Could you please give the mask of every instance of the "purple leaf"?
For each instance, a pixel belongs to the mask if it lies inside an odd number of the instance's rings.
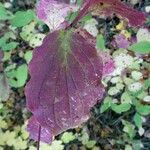
[[[84,4],[81,11],[80,11],[78,16],[75,19],[71,25],[73,25],[77,23],[81,18],[89,12],[92,12],[94,16],[95,15],[99,15],[97,16],[104,14],[108,16],[115,14],[113,13],[117,14],[117,15],[127,19],[128,20],[130,25],[133,26],[139,26],[143,24],[146,19],[145,15],[141,12],[138,11],[134,9],[129,7],[119,0],[86,0],[84,3]]]
[[[127,49],[129,47],[130,43],[128,40],[129,39],[125,39],[127,38],[122,34],[120,34],[115,37],[115,41],[117,45],[118,49],[119,48]]]
[[[102,58],[103,62],[103,77],[107,77],[106,76],[111,74],[111,72],[112,74],[115,68],[115,64],[110,54],[106,52],[99,52],[99,54]]]
[[[29,120],[28,122],[27,129],[27,130],[30,134],[30,136],[31,138],[36,140],[37,141],[38,141],[38,137],[40,124],[39,123],[33,115]],[[52,139],[51,133],[47,129],[42,127],[41,129],[41,133],[40,137],[41,141],[48,143],[52,141],[51,137]]]
[[[123,3],[118,0],[86,0],[84,3],[82,8],[79,14],[73,22],[72,24],[74,24],[89,12],[91,12],[95,15],[103,15],[101,14],[109,15],[109,16],[114,14],[115,13],[120,16],[125,18],[129,20],[130,25],[135,26],[142,25],[145,20],[145,15],[142,13],[129,7]],[[38,17],[42,20],[48,25],[51,30],[57,30],[55,29],[65,28],[67,25],[65,18],[68,14],[70,12],[76,11],[78,8],[78,7],[75,2],[71,4],[69,0],[40,0],[40,1],[37,6],[37,13]]]
[[[90,110],[97,102],[97,101],[102,99],[104,91],[101,81],[103,70],[103,63],[101,57],[98,55],[94,46],[91,42],[86,40],[86,35],[84,32],[84,37],[76,32],[60,30],[51,33],[45,38],[42,45],[34,50],[33,58],[29,65],[29,69],[31,77],[29,82],[26,87],[26,91],[27,105],[28,109],[33,113],[34,117],[40,125],[41,127],[50,132],[47,136],[52,135],[47,139],[52,139],[53,137],[66,130],[78,126],[89,118]],[[37,141],[37,134],[34,133],[38,130],[33,127],[33,123],[29,121],[29,127],[30,135]],[[45,136],[40,140],[47,141]]]
[[[37,6],[37,14],[39,18],[40,19],[44,21],[49,27],[52,30],[57,30],[55,29],[61,28],[65,26],[66,25],[62,23],[65,21],[65,17],[69,14],[67,13],[77,10],[78,7],[72,4],[70,4],[69,0],[40,0],[40,1]]]
[[[133,26],[137,26],[142,25],[145,20],[145,17],[143,13],[139,12],[136,10],[129,7],[119,0],[95,0],[95,2],[93,2],[93,7],[92,5],[91,10],[97,12],[95,13],[101,14],[103,12],[106,14],[110,15],[114,13],[115,13],[120,16],[124,18],[128,19],[130,25]],[[99,6],[99,7],[97,6],[98,4]]]
[[[111,58],[106,59],[107,56],[102,59],[97,53],[94,45],[95,41],[85,32],[74,32],[70,30],[66,31],[62,30],[57,30],[57,31],[50,33],[44,40],[42,45],[34,50],[33,58],[29,66],[31,78],[26,87],[27,107],[33,113],[33,117],[29,120],[28,129],[32,138],[36,140],[38,139],[39,127],[41,128],[41,140],[45,142],[51,142],[53,137],[66,130],[78,126],[89,118],[90,110],[102,97],[104,92],[104,89],[101,83],[101,78],[112,71],[114,68],[114,64]],[[109,15],[115,13],[128,19],[130,24],[134,26],[141,25],[145,19],[144,14],[130,8],[118,0],[87,0],[84,4],[79,14],[71,24],[69,27],[74,24],[85,15],[89,12],[100,15],[102,13]],[[68,12],[73,11],[77,9],[76,5],[70,5],[69,0],[41,0],[37,7],[37,13],[40,19],[47,23],[52,30],[66,27],[65,17],[67,16]]]

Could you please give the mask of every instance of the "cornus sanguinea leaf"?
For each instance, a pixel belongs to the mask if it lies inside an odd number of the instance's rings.
[[[76,19],[74,20],[73,24],[75,23],[85,15],[90,12],[94,15],[100,15],[104,14],[108,16],[113,15],[114,13],[124,18],[128,19],[130,25],[135,26],[142,25],[142,24],[145,20],[145,15],[142,13],[129,7],[119,0],[85,0],[82,7],[80,12]],[[50,29],[54,30],[58,28],[62,28],[66,26],[65,22],[65,18],[68,14],[70,12],[75,11],[79,8],[78,7],[76,4],[76,0],[71,2],[70,0],[42,0],[38,3],[37,7],[37,11],[38,17],[46,23],[50,28]]]
[[[145,20],[145,15],[143,13],[139,12],[136,10],[129,7],[122,2],[120,1],[122,0],[89,0],[86,5],[90,6],[89,7],[89,9],[92,13],[93,11],[93,14],[97,15],[101,15],[103,13],[107,15],[112,15],[114,13],[124,18],[128,19],[129,23],[131,26],[135,26],[142,25]]]
[[[89,118],[90,109],[102,98],[104,91],[101,81],[103,69],[103,63],[100,56],[98,55],[94,46],[91,41],[85,39],[86,33],[80,35],[79,32],[74,32],[71,30],[59,30],[51,33],[45,38],[42,45],[34,50],[33,58],[29,65],[29,69],[31,78],[26,88],[27,106],[33,114],[34,117],[30,119],[28,126],[28,130],[32,138],[36,140],[38,139],[38,125],[42,126],[41,127],[41,136],[40,140],[47,142],[51,142],[52,138],[62,132],[68,129],[78,126]],[[90,36],[87,34],[88,38]]]
[[[40,1],[37,6],[37,13],[38,17],[42,20],[48,25],[51,30],[54,30],[64,26],[63,22],[65,21],[65,17],[69,14],[69,12],[75,11],[79,8],[76,6],[68,0],[40,0]]]
[[[97,16],[104,14],[107,16],[113,15],[114,13],[124,18],[128,19],[130,25],[133,26],[137,26],[142,25],[145,20],[146,20],[145,16],[142,12],[138,12],[138,11],[133,9],[129,7],[119,0],[86,0],[84,3],[83,7],[79,13],[79,14],[73,22],[72,24],[74,24],[79,20],[85,15],[89,12],[90,12],[94,15],[99,15]]]
[[[39,18],[49,25],[50,29],[54,30],[52,33],[48,34],[44,40],[42,45],[34,50],[33,58],[29,65],[29,69],[31,78],[26,87],[27,106],[33,115],[29,121],[28,128],[31,138],[39,141],[50,142],[52,141],[53,137],[66,130],[77,126],[86,121],[89,117],[90,109],[96,104],[98,100],[101,100],[104,92],[104,89],[101,83],[101,77],[110,74],[114,69],[114,64],[111,58],[107,54],[97,53],[95,47],[95,40],[86,32],[80,29],[74,31],[71,27],[75,25],[83,16],[90,12],[97,15],[105,14],[108,15],[115,13],[120,16],[127,18],[132,26],[137,26],[142,24],[145,19],[143,13],[137,11],[127,6],[118,0],[87,0],[84,2],[79,14],[70,25],[65,24],[65,18],[69,12],[77,10],[76,0],[72,5],[69,0],[42,0],[38,3],[37,12]]]
[[[27,127],[29,134],[30,132],[30,137],[35,140],[38,141],[39,134],[40,124],[34,116],[33,116],[29,119],[28,124],[28,129]],[[40,134],[41,132],[40,137],[40,138],[43,142],[50,143],[48,142],[52,141],[52,136],[50,132],[51,131],[46,128],[42,127],[41,128]]]
[[[103,77],[107,77],[106,76],[111,74],[111,72],[112,74],[115,68],[115,65],[113,59],[112,58],[108,53],[104,52],[99,52],[99,56],[102,57],[103,65]]]

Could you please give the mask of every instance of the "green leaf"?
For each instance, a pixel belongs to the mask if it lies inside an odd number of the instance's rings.
[[[138,128],[142,127],[142,119],[141,114],[140,116],[137,112],[134,116],[134,120],[135,124]]]
[[[131,145],[125,145],[125,150],[133,150]]]
[[[8,11],[4,8],[2,4],[0,4],[0,20],[7,20],[11,19],[13,15],[12,14],[12,13]]]
[[[150,76],[148,79],[144,81],[144,84],[145,88],[149,88],[150,86]]]
[[[124,125],[123,131],[126,132],[131,139],[135,136],[135,126],[129,122],[128,121],[122,120],[122,124]]]
[[[111,105],[112,101],[112,98],[110,97],[106,97],[104,100],[104,101],[100,108],[100,113],[102,113],[106,111]]]
[[[96,143],[96,141],[92,140],[91,140],[86,143],[86,147],[90,149],[94,147]]]
[[[6,43],[2,46],[2,50],[5,51],[7,51],[15,49],[18,45],[18,43],[16,42],[9,42],[11,43]]]
[[[14,143],[13,143],[14,149],[19,150],[23,150],[27,149],[27,141],[24,140],[20,137],[18,137],[14,139]],[[8,145],[11,146],[11,144],[13,141],[10,140],[9,143],[7,142]]]
[[[8,51],[12,50],[16,48],[18,44],[19,43],[15,42],[11,41],[16,39],[16,38],[15,34],[12,32],[6,32],[2,38],[0,38],[0,48],[4,51]]]
[[[28,72],[27,66],[28,65],[24,64],[20,66],[15,70],[12,70],[6,73],[9,81],[10,86],[17,88],[20,87],[24,86],[25,82],[26,83]]]
[[[17,11],[14,17],[11,21],[11,25],[17,27],[22,27],[28,24],[35,19],[35,15],[34,11],[30,10],[26,11]]]
[[[35,22],[31,22],[31,23],[27,25],[22,28],[22,32],[20,34],[21,38],[26,41],[29,42],[33,35],[36,34],[36,30],[35,29],[36,23]]]
[[[54,140],[50,146],[50,148],[48,149],[47,150],[60,150],[64,150],[64,144],[63,146],[62,141]],[[42,148],[44,149],[42,150],[46,150],[47,149]]]
[[[124,92],[121,97],[121,103],[131,103],[132,102],[132,98],[128,92]]]
[[[111,107],[111,109],[117,113],[119,113],[120,115],[120,113],[128,111],[131,107],[131,105],[127,103],[119,104],[121,105],[113,104],[112,102]]]
[[[15,143],[16,137],[15,139],[16,135],[16,132],[12,131],[11,133],[8,129],[4,132],[0,133],[0,137],[1,141],[0,139],[0,145],[7,145],[12,146],[13,144],[17,144]]]
[[[137,93],[136,97],[139,99],[144,99],[144,96],[145,98],[148,94],[146,91],[142,90],[141,92]]]
[[[90,14],[89,14],[85,16],[80,20],[82,24],[83,21],[84,23],[91,19],[92,19],[92,15]]]
[[[83,136],[79,137],[79,141],[81,141],[83,145],[87,145],[86,144],[89,140],[89,136],[87,132],[83,130],[82,133],[82,135]]]
[[[96,48],[101,50],[105,50],[106,49],[105,45],[105,41],[103,35],[101,34],[100,33],[97,37],[96,44]]]
[[[143,145],[141,141],[139,140],[134,140],[132,143],[133,150],[141,150],[141,145]]]
[[[76,138],[74,134],[71,132],[65,132],[62,136],[61,138],[62,142],[66,144],[72,141]]]
[[[32,35],[30,40],[29,43],[30,46],[35,48],[36,47],[41,45],[45,36],[45,34],[40,33],[36,33],[38,34],[34,34],[33,37]]]
[[[6,38],[5,37],[1,37],[3,38],[0,38],[0,47],[2,48],[4,46],[6,42]]]
[[[8,125],[6,121],[1,117],[0,118],[0,128],[3,129],[7,129],[8,127]]]
[[[150,42],[148,41],[142,41],[138,43],[136,43],[134,44],[129,47],[128,49],[135,52],[142,54],[149,54],[150,52]]]
[[[77,3],[80,7],[82,5],[83,1],[84,0],[77,0]]]
[[[138,103],[136,106],[136,108],[137,112],[141,114],[142,115],[149,115],[150,113],[150,106],[149,105],[145,105]]]
[[[24,58],[28,64],[31,60],[32,58],[32,51],[27,51],[24,56]]]
[[[72,22],[76,17],[78,14],[78,12],[72,12],[74,13],[70,13],[66,18],[66,19],[68,22]]]

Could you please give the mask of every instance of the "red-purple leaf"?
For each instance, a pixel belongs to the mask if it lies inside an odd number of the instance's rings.
[[[130,25],[133,26],[139,26],[143,24],[146,19],[144,14],[143,13],[138,11],[134,9],[129,7],[119,0],[86,0],[84,3],[83,7],[79,14],[73,22],[72,24],[74,24],[83,17],[83,16],[89,12],[91,12],[95,15],[103,15],[101,14],[109,15],[109,16],[114,14],[114,13],[124,18],[128,19]]]
[[[71,25],[74,24],[76,24],[78,20],[79,20],[83,17],[89,12],[91,12],[95,15],[103,15],[101,14],[109,15],[109,16],[114,14],[115,13],[120,16],[129,20],[130,25],[135,26],[142,25],[145,20],[145,18],[144,14],[133,9],[129,7],[119,0],[85,0],[83,4],[82,8],[78,15]],[[78,9],[78,5],[77,7],[76,2],[75,0],[72,4],[70,1],[71,0],[40,0],[37,6],[37,13],[38,17],[42,20],[48,25],[51,30],[55,30],[57,29],[64,28],[67,26],[67,22],[65,21],[65,17],[67,16],[69,12],[77,11]]]
[[[70,12],[77,10],[78,7],[72,3],[70,3],[70,0],[40,0],[37,6],[37,16],[47,24],[51,30],[55,30],[59,28],[65,27],[65,25],[63,24],[65,20],[65,18],[68,14]]]
[[[111,72],[112,74],[115,68],[115,64],[110,54],[106,53],[108,52],[101,52],[103,51],[99,52],[99,54],[102,58],[103,62],[103,77],[105,77],[111,74]]]
[[[37,141],[38,141],[39,131],[40,124],[39,123],[33,115],[29,120],[28,123],[27,129],[30,134],[30,136],[31,138],[36,140]],[[48,143],[53,140],[51,139],[52,137],[50,131],[45,128],[44,129],[42,126],[41,131],[40,137],[41,141]]]
[[[75,32],[62,30],[58,30],[49,34],[44,40],[42,45],[34,50],[34,55],[29,67],[31,78],[26,88],[27,106],[34,116],[29,120],[28,129],[32,139],[38,140],[39,126],[41,129],[41,140],[47,142],[51,142],[52,138],[65,130],[66,130],[77,126],[88,119],[91,107],[95,105],[97,101],[101,99],[104,93],[104,89],[101,84],[102,73],[104,76],[110,73],[114,68],[113,62],[110,57],[109,61],[105,56],[102,63],[101,57],[97,53],[94,45],[95,41],[86,33],[79,30],[79,32]],[[130,8],[118,0],[86,0],[82,9],[77,17],[69,27],[74,24],[86,14],[90,12],[100,15],[102,13],[109,15],[115,13],[128,19],[130,24],[134,26],[141,25],[145,19],[144,14]],[[75,6],[71,6],[68,0],[41,0],[38,6],[38,16],[47,23],[49,27],[60,28],[60,26],[65,20],[67,13],[75,8]],[[58,18],[55,23],[54,18]],[[134,20],[136,16],[138,19]]]
[[[44,40],[42,45],[34,50],[33,58],[29,65],[29,69],[31,78],[26,88],[27,108],[33,113],[34,117],[41,126],[41,127],[50,132],[51,137],[48,138],[49,139],[70,128],[76,127],[89,118],[90,109],[102,98],[104,91],[101,81],[103,69],[103,64],[101,59],[98,55],[95,48],[93,44],[88,41],[82,36],[76,32],[60,30],[49,34]],[[37,134],[33,133],[37,130],[33,126],[31,120],[29,123],[29,130],[33,138],[37,140]],[[47,137],[40,139],[47,142],[47,138]]]

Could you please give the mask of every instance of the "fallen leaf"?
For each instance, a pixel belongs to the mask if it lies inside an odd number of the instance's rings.
[[[51,33],[45,38],[42,45],[34,50],[33,57],[29,65],[29,70],[31,77],[30,81],[27,85],[25,90],[27,101],[27,105],[28,109],[32,112],[37,121],[42,127],[47,129],[51,134],[51,140],[55,136],[64,131],[71,128],[78,126],[89,118],[90,113],[90,109],[102,98],[104,92],[104,88],[101,84],[103,65],[101,57],[97,53],[95,48],[93,44],[85,40],[85,38],[76,32],[60,30]],[[29,131],[31,136],[36,131],[31,127]],[[37,136],[33,138],[37,140]]]

